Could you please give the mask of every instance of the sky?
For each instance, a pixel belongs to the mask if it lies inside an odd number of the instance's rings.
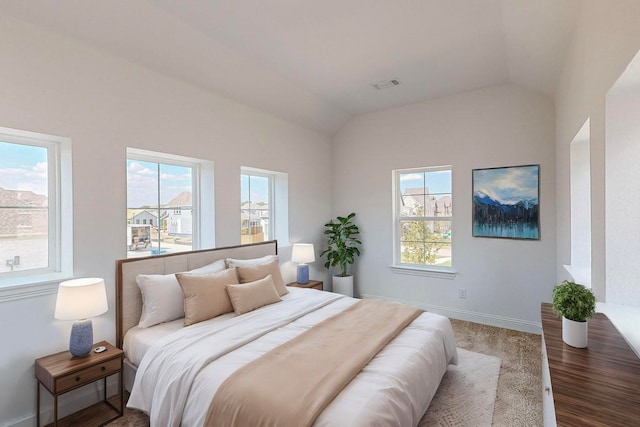
[[[258,202],[268,203],[269,199],[268,194],[269,194],[268,189],[269,180],[267,177],[257,176],[251,176],[249,180],[249,175],[241,175],[241,203],[249,200],[253,203],[260,203]]]
[[[181,193],[187,191],[192,192],[192,177],[191,168],[182,166],[177,166],[161,164],[159,172],[157,163],[134,160],[127,159],[127,208],[138,208],[142,206],[158,206],[157,196],[158,190],[158,173],[160,177],[160,204],[165,205]]]
[[[47,149],[43,147],[15,144],[0,141],[0,187],[9,190],[32,191],[37,194],[47,196]],[[158,202],[157,198],[158,182],[158,167],[157,163],[134,160],[127,160],[127,180],[128,184],[127,199],[127,208],[137,208],[141,206],[156,206]],[[182,192],[192,192],[192,178],[191,169],[187,167],[161,164],[160,170],[161,196],[160,204],[166,204]],[[254,177],[251,181],[251,197],[253,202],[261,202],[268,203],[268,178]],[[243,201],[248,199],[248,180],[243,176],[241,191],[241,197]]]
[[[487,194],[496,200],[504,204],[514,204],[522,200],[538,199],[539,166],[524,166],[522,167],[515,167],[488,169],[473,170],[473,179],[474,191],[478,190]]]
[[[37,194],[47,196],[47,149],[42,147],[14,144],[0,141],[0,180],[0,187],[9,190],[13,190],[32,191]]]
[[[451,194],[451,170],[446,170],[444,171],[436,171],[416,173],[405,173],[400,175],[400,188],[401,192],[408,188],[421,188],[424,186],[428,187],[430,194]]]

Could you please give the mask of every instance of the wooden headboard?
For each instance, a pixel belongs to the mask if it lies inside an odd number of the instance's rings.
[[[116,261],[116,344],[118,348],[122,348],[124,336],[127,331],[138,324],[142,310],[142,296],[136,281],[137,274],[169,274],[191,270],[225,258],[247,259],[261,257],[266,255],[277,254],[277,240],[237,246],[223,247],[219,248],[137,258],[129,258]]]

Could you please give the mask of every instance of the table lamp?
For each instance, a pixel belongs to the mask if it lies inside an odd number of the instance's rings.
[[[298,263],[297,270],[297,283],[304,284],[309,283],[309,267],[307,263],[314,262],[315,260],[315,256],[313,244],[305,244],[302,243],[298,244],[293,244],[291,261],[297,263]]]
[[[61,320],[74,320],[71,330],[69,345],[69,351],[75,357],[84,357],[89,354],[93,345],[93,336],[92,323],[89,317],[99,316],[108,310],[106,291],[104,280],[100,278],[79,278],[59,283],[54,318]]]

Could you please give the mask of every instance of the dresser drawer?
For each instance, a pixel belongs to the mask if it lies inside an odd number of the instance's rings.
[[[73,388],[84,385],[106,376],[117,373],[121,370],[122,358],[115,358],[68,375],[62,376],[55,380],[56,388],[56,393],[62,393]]]

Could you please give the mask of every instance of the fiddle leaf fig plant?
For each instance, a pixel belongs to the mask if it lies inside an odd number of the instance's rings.
[[[348,266],[354,263],[356,257],[360,255],[358,246],[362,244],[359,238],[359,229],[352,221],[356,214],[352,213],[345,217],[339,216],[334,220],[332,220],[325,224],[326,229],[324,233],[328,240],[328,247],[320,255],[321,257],[326,255],[327,259],[324,268],[337,267],[341,268],[339,276],[348,276]]]
[[[552,302],[553,310],[556,315],[561,316],[574,321],[583,322],[592,317],[595,312],[595,297],[592,291],[582,285],[570,281],[564,280],[561,284],[554,287],[552,293]]]

